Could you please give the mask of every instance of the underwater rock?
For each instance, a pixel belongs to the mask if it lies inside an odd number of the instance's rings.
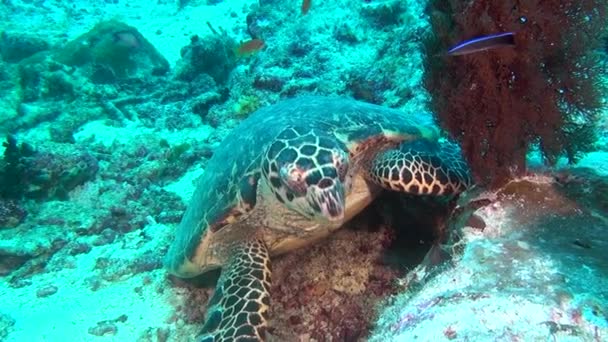
[[[154,199],[160,202],[160,198],[171,197],[168,193],[160,188],[149,188],[151,182],[162,182],[176,179],[185,173],[187,169],[195,163],[205,163],[213,153],[208,144],[194,144],[184,143],[171,146],[165,141],[161,141],[160,148],[149,148],[141,144],[136,144],[114,158],[109,159],[112,163],[107,168],[103,176],[122,182],[129,180],[136,185],[132,198],[140,203],[146,203]],[[140,198],[142,191],[153,191],[156,197]],[[165,204],[159,204],[159,209],[168,209]]]
[[[10,130],[25,129],[31,128],[37,126],[39,123],[47,121],[52,121],[61,115],[61,111],[55,106],[37,105],[33,105],[25,103],[21,103],[17,108],[18,117],[6,124]]]
[[[60,249],[65,245],[65,241],[61,237],[62,233],[55,233],[54,236],[46,236],[42,235],[40,226],[34,234],[37,233],[41,235],[31,239],[24,237],[23,241],[15,242],[6,238],[7,234],[16,234],[11,230],[1,231],[4,233],[0,239],[0,276],[10,275],[9,284],[14,287],[30,286],[29,276],[42,270],[46,265],[49,259]],[[27,235],[21,232],[20,235]]]
[[[114,83],[121,79],[137,77],[142,78],[165,75],[169,70],[169,63],[136,28],[115,20],[110,20],[99,23],[88,32],[75,39],[54,53],[53,58],[57,61],[66,65],[79,68],[92,82],[100,84]]]
[[[27,261],[32,258],[28,256],[22,256],[11,254],[5,254],[0,251],[0,276],[5,276],[24,265]]]
[[[475,190],[461,198],[452,219],[448,222],[451,232],[450,239],[443,249],[452,253],[454,260],[435,269],[421,266],[411,272],[405,281],[418,284],[397,297],[393,304],[383,310],[371,341],[408,340],[416,337],[426,340],[456,339],[463,340],[489,340],[506,338],[512,340],[556,340],[569,339],[590,341],[599,340],[608,335],[608,298],[605,291],[608,286],[608,262],[605,252],[608,248],[607,178],[603,176],[575,169],[566,169],[554,174],[514,180],[492,193]]]
[[[222,2],[222,0],[178,0],[178,6],[179,10],[183,10],[186,6],[195,7],[206,5],[213,5],[218,4]]]
[[[259,0],[255,5],[249,6],[246,18],[246,27],[247,36],[253,39],[259,39],[263,40],[271,37],[285,43],[279,44],[287,46],[289,42],[293,41],[292,37],[297,37],[296,41],[301,39],[306,35],[310,35],[313,26],[304,25],[294,18],[300,15],[301,7],[301,3],[278,0]],[[286,59],[284,55],[277,54],[267,59],[268,62],[275,63],[281,60],[287,63],[294,62]],[[296,26],[302,29],[297,32],[292,32]],[[319,21],[327,22],[322,19]],[[317,2],[313,7],[318,5]]]
[[[5,61],[13,63],[18,62],[33,55],[38,52],[46,50],[50,47],[46,40],[40,37],[24,34],[20,32],[11,32],[5,31],[0,34],[0,55]]]
[[[394,34],[386,37],[379,50],[377,59],[368,67],[350,70],[345,84],[346,90],[350,92],[354,98],[369,102],[392,107],[398,107],[410,103],[404,108],[408,108],[415,103],[423,103],[427,102],[425,92],[420,89],[422,73],[421,68],[417,66],[420,61],[420,47],[417,38],[424,33],[420,23],[413,21],[412,23],[408,22],[407,28],[394,28]],[[420,106],[418,110],[426,110],[424,106]]]
[[[101,107],[97,101],[89,98],[80,93],[75,100],[66,105],[61,103],[61,101],[39,101],[35,103],[28,103],[22,102],[17,107],[17,116],[10,118],[3,124],[7,132],[16,132],[33,128],[42,123],[49,122],[49,133],[52,141],[60,143],[74,143],[74,137],[73,135],[80,126],[90,121],[101,118],[118,119],[113,117]],[[39,93],[35,91],[36,100],[39,100]],[[77,91],[81,91],[85,87],[79,87]],[[57,98],[51,100],[60,100]]]
[[[262,106],[261,101],[259,97],[255,95],[241,95],[235,102],[232,107],[232,111],[234,116],[241,119],[245,118],[257,110]]]
[[[185,81],[192,81],[202,73],[206,74],[212,77],[217,84],[222,84],[226,82],[232,70],[236,65],[236,57],[234,51],[236,44],[234,40],[226,35],[221,35],[215,34],[202,37],[193,36],[190,44],[182,48],[181,53],[181,59],[177,62],[176,69],[176,75],[177,79]]]

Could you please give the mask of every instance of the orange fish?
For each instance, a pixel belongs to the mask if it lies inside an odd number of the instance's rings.
[[[311,6],[311,0],[303,0],[301,8],[301,13],[302,15],[306,15],[308,12]]]
[[[265,44],[263,40],[259,39],[253,39],[242,43],[238,46],[235,50],[236,55],[240,57],[249,56],[259,51],[265,47]]]

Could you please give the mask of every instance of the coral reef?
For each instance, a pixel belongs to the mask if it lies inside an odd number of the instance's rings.
[[[98,168],[97,160],[86,151],[75,152],[71,150],[64,154],[57,148],[53,152],[37,151],[27,144],[23,143],[19,145],[14,137],[9,136],[4,144],[5,148],[4,157],[0,163],[0,197],[11,199],[31,198],[38,199],[67,199],[68,192],[94,178]]]
[[[237,57],[235,53],[236,41],[224,31],[219,33],[208,24],[213,33],[200,37],[196,35],[191,37],[190,44],[180,49],[181,59],[177,62],[174,75],[174,82],[177,86],[170,86],[171,91],[164,96],[162,102],[171,101],[178,99],[186,100],[193,113],[198,114],[204,121],[215,127],[218,125],[218,119],[208,115],[212,107],[224,104],[229,98],[230,87],[227,83],[233,70],[237,65]],[[188,89],[186,97],[179,95],[184,89]]]
[[[238,75],[241,89],[230,93],[235,97],[252,94],[258,96],[265,102],[271,102],[282,97],[290,97],[305,93],[319,93],[342,94],[366,101],[393,107],[413,106],[422,109],[427,97],[420,84],[421,45],[420,36],[427,22],[420,15],[422,3],[412,2],[405,7],[401,1],[387,1],[364,3],[333,2],[313,5],[314,19],[301,19],[294,23],[283,14],[294,11],[294,4],[272,1],[262,1],[259,6],[253,6],[247,16],[247,32],[252,37],[258,37],[267,41],[267,47],[253,63],[249,63],[251,69]],[[354,18],[343,6],[351,7]],[[339,44],[327,44],[332,40]],[[368,32],[375,32],[371,38]]]
[[[504,1],[499,4],[494,1],[469,2],[432,0],[428,9],[433,31],[426,39],[425,86],[432,96],[432,105],[440,122],[461,144],[478,182],[498,186],[514,176],[525,174],[525,156],[531,145],[538,143],[548,163],[552,164],[563,154],[575,162],[578,153],[589,149],[594,140],[593,128],[598,111],[601,107],[601,66],[598,62],[597,50],[608,27],[608,5],[603,1],[590,0],[578,1]],[[446,56],[447,48],[465,39],[483,35],[515,31],[515,49],[505,48],[454,57]]]
[[[3,142],[4,152],[3,160],[0,160],[0,197],[10,199],[20,199],[22,196],[22,190],[25,186],[27,167],[27,159],[35,153],[32,147],[24,143],[18,144],[14,136],[8,136],[6,142]]]
[[[176,67],[176,77],[180,80],[191,81],[203,74],[210,75],[217,84],[222,84],[226,82],[231,71],[236,65],[236,57],[234,53],[236,42],[231,38],[225,34],[210,34],[202,37],[192,36],[190,44],[182,48],[180,52],[182,58],[178,63]]]
[[[36,54],[21,61],[18,65],[18,81],[20,89],[13,98],[7,97],[7,103],[12,103],[14,114],[10,114],[3,124],[5,131],[12,132],[31,128],[45,122],[52,122],[48,130],[53,141],[74,143],[73,134],[82,124],[95,119],[108,118],[119,123],[136,120],[137,112],[130,108],[140,105],[147,105],[147,101],[165,94],[164,89],[156,87],[169,71],[169,63],[135,28],[118,21],[111,20],[100,22],[87,32],[61,47]]]
[[[64,154],[55,149],[54,153],[40,151],[28,161],[26,185],[22,190],[25,197],[41,199],[55,198],[53,199],[67,199],[68,193],[75,188],[93,179],[98,171],[98,162],[92,155],[85,151],[71,151],[67,154]]]
[[[27,214],[26,212],[16,201],[4,199],[0,197],[0,229],[10,228],[15,227],[23,222]]]

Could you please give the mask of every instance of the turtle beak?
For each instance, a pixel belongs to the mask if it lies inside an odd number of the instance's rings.
[[[335,182],[332,186],[321,188],[317,188],[314,194],[313,199],[316,205],[315,206],[319,208],[321,216],[331,222],[340,222],[344,220],[345,204],[345,194],[344,187],[341,182]]]

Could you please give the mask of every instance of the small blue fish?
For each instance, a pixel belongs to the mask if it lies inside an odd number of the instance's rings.
[[[448,50],[447,54],[451,56],[471,54],[476,52],[503,47],[510,47],[515,46],[514,33],[511,32],[489,35],[476,38],[464,41],[454,46]]]

